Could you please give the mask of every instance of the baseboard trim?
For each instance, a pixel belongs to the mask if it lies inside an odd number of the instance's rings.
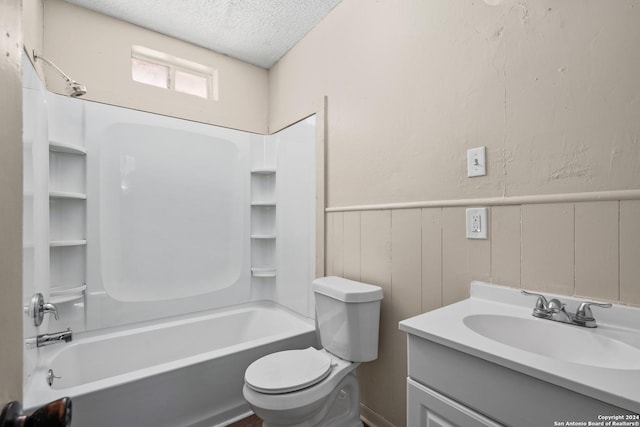
[[[361,419],[365,423],[370,427],[395,427],[394,425],[384,418],[366,406],[361,403],[360,405]]]

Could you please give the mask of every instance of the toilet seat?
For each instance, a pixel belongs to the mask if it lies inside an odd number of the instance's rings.
[[[290,350],[270,354],[255,361],[245,370],[245,382],[248,387],[258,392],[268,394],[282,394],[297,391],[314,385],[326,378],[330,373],[333,365],[331,357],[325,352],[310,347],[302,350]]]

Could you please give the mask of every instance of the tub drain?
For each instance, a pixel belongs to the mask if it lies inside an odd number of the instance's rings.
[[[54,379],[60,379],[61,377],[55,375],[53,370],[51,369],[49,369],[47,375],[47,382],[50,387],[53,385]]]

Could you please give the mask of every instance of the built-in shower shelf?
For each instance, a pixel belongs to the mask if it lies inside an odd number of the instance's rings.
[[[57,141],[49,141],[49,150],[62,153],[82,155],[86,155],[86,149],[83,147],[77,145],[64,143]]]
[[[83,298],[86,290],[86,285],[83,285],[69,288],[67,287],[52,287],[50,290],[50,302],[55,304],[60,303],[68,302],[78,300]]]
[[[49,243],[50,247],[62,247],[79,246],[83,246],[87,244],[87,240],[54,240]]]
[[[259,277],[263,278],[276,277],[277,270],[274,268],[257,268],[253,267],[255,268],[251,268],[253,278],[254,277]]]
[[[50,198],[65,199],[71,199],[84,200],[87,198],[86,194],[82,193],[72,192],[54,191],[50,191],[49,196]]]
[[[266,239],[264,240],[272,239],[276,239],[276,235],[274,234],[252,234],[251,237],[251,239]]]
[[[275,278],[277,272],[275,267],[276,233],[276,225],[275,216],[277,195],[276,190],[276,170],[271,161],[255,165],[251,172],[251,209],[252,222],[250,238],[251,238],[251,272],[253,278]],[[266,158],[263,151],[261,156],[264,162]]]
[[[276,173],[276,170],[273,168],[258,168],[260,169],[255,169],[251,170],[252,175],[253,174],[266,175],[271,175]]]

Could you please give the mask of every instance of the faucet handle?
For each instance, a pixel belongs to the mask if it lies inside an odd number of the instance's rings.
[[[537,317],[548,317],[550,310],[549,303],[544,295],[537,293],[530,292],[525,290],[521,290],[521,294],[529,296],[537,296],[538,298],[535,306],[533,310],[533,315]]]
[[[575,319],[581,321],[595,321],[590,306],[595,306],[603,308],[608,308],[613,307],[611,303],[584,302],[583,302],[579,306],[577,310],[575,315]]]
[[[52,313],[57,321],[58,319],[59,321],[59,316],[55,305],[50,303],[44,303],[42,307],[42,310],[44,314],[48,313]]]
[[[39,326],[43,323],[44,314],[48,313],[52,313],[57,321],[59,318],[57,310],[54,304],[44,302],[44,296],[40,293],[35,293],[32,298],[30,304],[25,310],[28,315],[33,321],[35,327]]]

